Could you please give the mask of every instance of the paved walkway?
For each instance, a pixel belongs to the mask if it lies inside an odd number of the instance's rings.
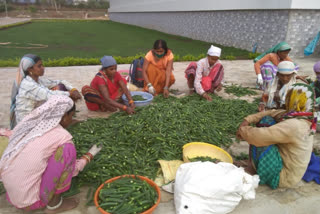
[[[265,186],[259,186],[255,200],[248,201],[242,200],[241,202],[231,214],[238,214],[258,213],[265,214],[293,214],[320,213],[320,207],[319,203],[320,199],[320,186],[313,182],[309,183],[301,182],[295,189],[284,189],[272,190]],[[84,85],[89,83],[98,70],[100,66],[75,66],[73,67],[60,67],[46,68],[45,76],[52,79],[64,79],[73,84],[73,86],[79,89]],[[238,61],[223,61],[225,69],[225,79],[227,83],[232,83],[241,84],[242,86],[255,87],[255,75],[253,69],[253,64],[251,60],[240,60]],[[9,127],[9,116],[10,96],[12,83],[18,68],[0,68],[0,98],[1,102],[0,107],[0,127]],[[184,77],[184,70],[187,66],[189,62],[176,62],[174,65],[174,74],[176,78],[176,83],[171,87],[187,93],[186,81]],[[174,214],[175,212],[173,201],[173,195],[167,193],[163,193],[161,203],[153,214]],[[95,207],[85,207],[87,187],[83,187],[81,193],[75,197],[80,198],[81,202],[78,208],[64,213],[67,214],[93,214],[98,213]],[[86,108],[83,100],[77,103],[77,108],[80,112],[77,113],[77,119],[83,120],[89,117],[107,117],[109,114],[98,112],[89,112]],[[318,59],[298,59],[294,60],[300,65],[300,75],[310,75],[314,77],[312,69],[314,63]],[[9,205],[6,201],[3,194],[0,198],[0,214],[13,214],[24,213]],[[248,145],[244,143],[233,145],[234,150],[239,150],[248,151]],[[119,65],[117,70],[128,69],[130,65]],[[233,97],[222,92],[218,94],[225,97]],[[319,134],[317,134],[315,144],[319,145]],[[42,211],[32,212],[33,213],[43,213]]]
[[[6,17],[4,18],[0,18],[0,26],[12,24],[23,22],[25,22],[31,20],[30,18],[14,18]]]

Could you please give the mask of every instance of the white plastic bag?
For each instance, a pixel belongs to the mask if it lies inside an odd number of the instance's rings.
[[[174,199],[177,214],[222,214],[231,212],[238,204],[242,198],[249,199],[255,199],[255,189],[258,185],[259,181],[259,176],[257,175],[252,176],[246,173],[243,168],[239,168],[233,165],[233,164],[221,162],[217,164],[210,162],[194,162],[182,164],[176,173]]]

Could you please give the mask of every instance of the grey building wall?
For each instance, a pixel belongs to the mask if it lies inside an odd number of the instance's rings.
[[[254,10],[241,10],[236,11],[206,11],[184,12],[145,12],[141,13],[137,12],[127,13],[110,13],[109,15],[111,20],[161,31],[166,33],[183,36],[199,40],[245,49],[251,51],[255,43],[258,43],[258,52],[263,52],[271,47],[281,41],[286,41],[293,46],[291,56],[303,56],[303,50],[306,46],[313,38],[320,29],[320,10]],[[317,46],[317,53],[319,53],[318,48]]]
[[[286,40],[292,47],[292,52],[291,50],[290,55],[297,56],[303,56],[304,49],[314,38],[320,30],[320,10],[291,10],[289,16],[289,25],[287,33]],[[319,41],[314,52],[311,56],[316,57],[320,57],[320,41]]]

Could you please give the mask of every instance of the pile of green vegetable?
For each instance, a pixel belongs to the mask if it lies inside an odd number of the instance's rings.
[[[249,95],[255,95],[259,94],[257,92],[246,87],[238,86],[233,84],[230,86],[225,86],[225,92],[229,94],[233,94],[238,97]]]
[[[92,184],[96,186],[113,177],[125,174],[133,174],[145,176],[151,179],[155,179],[159,166],[157,160],[173,160],[182,159],[182,146],[187,143],[192,142],[206,142],[218,146],[229,146],[232,142],[231,138],[235,136],[238,127],[245,116],[256,112],[257,108],[257,103],[251,104],[243,100],[226,100],[216,96],[213,97],[213,101],[209,102],[195,94],[181,98],[170,97],[166,99],[160,96],[155,97],[152,104],[144,107],[136,108],[136,114],[132,115],[128,115],[122,111],[114,114],[107,118],[89,119],[89,120],[75,125],[69,129],[72,135],[79,156],[87,152],[90,147],[95,143],[103,143],[103,149],[79,176],[80,184]]]
[[[147,100],[142,97],[144,96],[138,95],[134,95],[133,97],[132,95],[132,99],[135,101],[142,101]]]
[[[99,193],[99,198],[98,202],[100,207],[104,210],[110,213],[115,214],[122,214],[129,213],[131,214],[140,213],[152,207],[156,203],[158,199],[158,195],[155,189],[149,185],[146,181],[141,179],[138,177],[122,177],[110,183],[105,184]]]
[[[195,162],[199,161],[203,162],[208,161],[215,163],[217,163],[221,161],[221,160],[214,158],[212,158],[208,156],[196,156],[198,157],[190,158],[189,161],[191,162]]]

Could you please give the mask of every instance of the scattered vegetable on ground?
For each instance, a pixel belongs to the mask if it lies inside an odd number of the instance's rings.
[[[248,95],[255,95],[259,94],[257,92],[246,87],[238,86],[233,84],[230,86],[225,86],[225,92],[229,94],[231,94],[229,93],[236,95],[234,96],[240,97]]]
[[[173,160],[182,159],[182,146],[187,143],[192,142],[206,142],[218,146],[226,147],[230,145],[238,127],[245,116],[256,112],[257,108],[257,103],[249,103],[243,100],[226,100],[216,96],[213,97],[213,101],[209,102],[196,95],[192,95],[181,98],[170,97],[166,99],[161,96],[156,96],[151,105],[143,107],[136,108],[136,114],[128,116],[125,112],[119,112],[112,115],[108,119],[102,118],[92,119],[72,126],[69,130],[71,133],[79,155],[86,153],[93,143],[103,143],[103,148],[101,151],[89,165],[79,175],[80,186],[84,184],[90,184],[96,187],[106,180],[120,175],[131,174],[145,176],[153,180],[157,175],[159,167],[157,160]]]

